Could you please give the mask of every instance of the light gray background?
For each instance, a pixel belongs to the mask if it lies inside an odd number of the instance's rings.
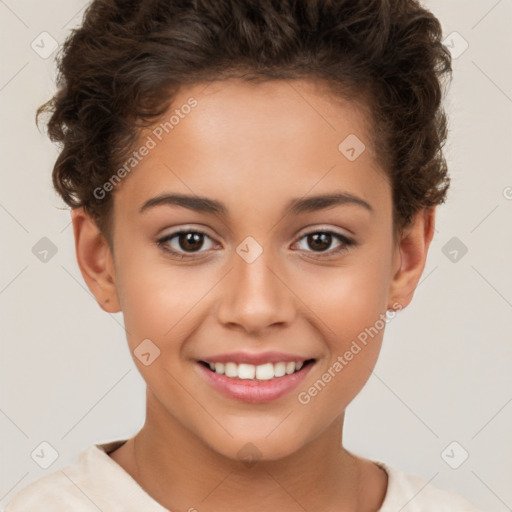
[[[512,427],[512,234],[512,135],[511,0],[431,0],[425,3],[441,19],[446,37],[454,31],[461,35],[450,39],[454,52],[461,53],[466,40],[470,47],[454,60],[454,78],[447,101],[451,131],[446,149],[452,180],[448,203],[438,209],[437,229],[422,280],[411,305],[387,326],[382,353],[375,372],[358,398],[349,407],[345,432],[348,449],[423,476],[434,485],[459,491],[486,511],[501,512],[512,508]],[[0,394],[0,507],[26,484],[75,460],[78,452],[91,444],[133,435],[144,422],[144,385],[127,350],[121,314],[109,315],[101,310],[85,286],[75,261],[70,215],[51,188],[51,169],[58,151],[34,125],[34,110],[54,93],[54,54],[45,60],[31,48],[32,41],[40,53],[50,49],[47,31],[59,44],[80,21],[85,3],[80,0],[0,0],[1,67],[0,71],[1,149],[0,225],[1,229],[0,312],[1,317]],[[45,440],[60,454],[48,469],[42,469],[30,455]],[[31,250],[45,236],[57,247],[57,253],[43,263]],[[453,262],[442,251],[453,236],[466,246],[469,252]],[[457,470],[448,466],[459,463],[466,450],[470,456]]]

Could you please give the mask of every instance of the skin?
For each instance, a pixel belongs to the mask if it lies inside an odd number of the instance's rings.
[[[332,99],[318,83],[307,81],[276,81],[254,84],[232,79],[208,85],[196,84],[179,92],[165,119],[192,95],[199,103],[115,188],[112,249],[82,207],[72,211],[77,260],[86,283],[105,312],[123,312],[131,354],[144,339],[149,339],[160,349],[160,356],[147,366],[133,358],[147,385],[146,421],[140,432],[110,455],[158,502],[174,512],[195,508],[201,512],[234,509],[245,512],[267,509],[286,511],[312,510],[377,511],[387,491],[387,474],[370,461],[351,454],[341,444],[345,409],[369,378],[379,354],[384,328],[307,404],[300,403],[297,395],[323,376],[365,328],[372,326],[394,304],[399,309],[408,306],[422,273],[434,228],[435,209],[420,210],[395,244],[393,237],[391,188],[372,151],[368,121],[360,104]],[[197,359],[237,350],[260,352],[271,350],[300,354],[317,360],[304,381],[296,390],[270,403],[252,404],[225,397],[209,385],[199,373]],[[298,215],[283,215],[283,208],[289,199],[345,191],[371,204],[372,212],[352,202]],[[229,213],[224,217],[167,204],[139,211],[144,202],[165,192],[205,196],[225,203]],[[168,255],[155,241],[184,227],[203,230],[207,235],[188,261]],[[333,254],[343,244],[334,237],[319,251],[304,235],[321,229],[347,236],[356,242]],[[366,144],[366,149],[355,161],[349,161],[337,147],[351,133]],[[248,235],[254,238],[264,251],[254,262],[248,264],[235,250]],[[251,466],[240,460],[237,452],[249,442],[257,448],[256,462]],[[186,254],[187,247],[176,237],[166,245]]]

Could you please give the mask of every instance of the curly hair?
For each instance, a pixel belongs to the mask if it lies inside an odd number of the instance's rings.
[[[112,194],[99,200],[92,191],[104,184],[129,153],[142,128],[149,126],[164,114],[180,86],[236,76],[246,80],[319,79],[343,99],[365,98],[372,120],[372,142],[392,189],[394,230],[402,230],[418,210],[444,203],[450,182],[442,150],[447,137],[447,118],[442,106],[444,78],[451,78],[451,55],[442,42],[442,30],[439,20],[416,0],[94,0],[85,12],[82,25],[70,34],[58,54],[58,88],[55,96],[38,109],[36,120],[42,112],[51,114],[47,126],[50,139],[61,144],[61,151],[55,163],[52,176],[55,189],[67,205],[74,208],[83,206],[92,216],[108,239],[111,235]]]

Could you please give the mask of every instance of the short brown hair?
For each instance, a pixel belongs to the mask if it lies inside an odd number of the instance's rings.
[[[71,33],[61,49],[58,59],[58,92],[37,111],[51,113],[47,128],[50,138],[63,146],[53,169],[53,185],[65,202],[73,208],[83,206],[93,217],[104,234],[110,239],[112,194],[98,200],[92,191],[104,184],[126,158],[143,126],[149,126],[165,112],[179,86],[241,75],[245,80],[310,78],[323,81],[342,97],[366,97],[373,119],[372,140],[392,187],[394,227],[401,230],[418,210],[443,203],[450,183],[442,150],[447,134],[446,116],[442,107],[443,77],[451,78],[451,56],[442,42],[441,26],[437,18],[416,0],[94,0],[86,11],[82,25]]]

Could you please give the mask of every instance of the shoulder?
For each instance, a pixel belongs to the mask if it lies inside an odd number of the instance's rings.
[[[77,495],[77,489],[73,484],[71,480],[66,477],[67,473],[73,466],[67,466],[61,470],[44,476],[32,482],[15,495],[5,508],[5,512],[13,512],[49,510],[53,510],[57,511],[64,510],[64,506],[68,506],[74,510],[86,511],[93,510],[97,512],[97,508],[85,508],[78,505],[83,505],[83,496]]]
[[[395,512],[400,509],[403,512],[481,512],[462,496],[454,492],[438,488],[429,481],[422,477],[405,473],[401,470],[379,462],[377,464],[387,472],[388,476],[388,489],[385,497],[379,512]]]
[[[80,452],[77,462],[66,466],[61,469],[48,474],[30,483],[15,495],[7,505],[3,512],[62,512],[66,511],[81,512],[96,512],[108,503],[110,493],[104,491],[109,486],[114,489],[120,473],[116,474],[116,464],[107,462],[109,458],[103,447],[113,447],[124,441],[116,441],[102,445],[93,445]]]
[[[46,475],[34,481],[18,492],[5,508],[5,512],[53,511],[57,512],[67,510],[86,512],[93,511],[97,512],[98,508],[92,502],[87,499],[84,482],[87,477],[80,464],[72,464],[52,473]]]

